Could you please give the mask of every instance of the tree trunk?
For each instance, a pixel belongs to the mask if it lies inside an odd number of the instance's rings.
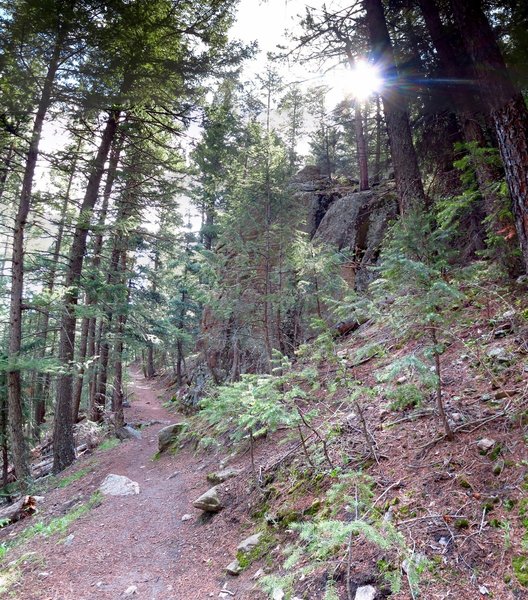
[[[46,291],[49,297],[51,297],[55,288],[55,281],[63,240],[65,224],[65,217],[70,201],[70,196],[73,183],[76,173],[78,155],[81,149],[82,141],[79,141],[69,177],[61,209],[61,216],[58,227],[57,235],[54,246],[49,273],[47,279]],[[34,415],[34,429],[37,440],[40,436],[40,426],[45,422],[46,406],[46,393],[48,389],[45,382],[50,379],[48,374],[40,374],[36,388],[36,399]],[[47,341],[50,316],[49,310],[45,310],[42,319],[40,340],[41,348],[39,354],[39,359],[44,359],[46,356]]]
[[[156,374],[155,366],[154,361],[154,347],[152,342],[149,342],[147,349],[147,353],[146,372],[148,378],[153,378]]]
[[[356,138],[356,144],[358,157],[359,171],[360,191],[364,191],[369,189],[368,160],[366,141],[364,132],[361,108],[359,101],[355,99],[354,106],[354,114]]]
[[[110,197],[116,177],[122,146],[122,138],[113,145],[109,162],[102,203],[97,226],[97,232],[94,238],[93,256],[91,262],[91,267],[94,271],[90,280],[95,283],[96,271],[100,266],[104,235],[103,231],[106,221]],[[91,359],[95,357],[96,335],[96,316],[88,316],[83,319],[81,343],[79,355],[80,363],[88,357]],[[77,421],[82,395],[85,368],[81,366],[79,374],[75,384],[73,422]],[[92,290],[87,293],[87,305],[90,309],[94,308],[97,302],[97,293]],[[96,364],[92,364],[89,369],[89,377],[90,388],[97,375]],[[89,412],[92,418],[94,414],[95,393],[89,393]]]
[[[115,424],[116,428],[124,427],[123,400],[124,402],[123,379],[123,361],[124,341],[125,327],[127,319],[127,314],[124,310],[117,319],[115,350],[114,377],[114,384],[113,403],[112,408],[114,412]],[[121,274],[121,278],[125,277],[127,265],[126,267],[127,250],[126,245],[122,248],[121,253],[119,269]],[[130,296],[131,282],[128,284],[126,302],[127,306]]]
[[[425,195],[417,158],[412,138],[409,120],[407,104],[401,85],[381,0],[364,0],[363,4],[367,14],[367,22],[371,47],[376,63],[383,69],[382,74],[385,83],[380,94],[382,99],[396,183],[400,204],[400,213],[404,214],[414,206],[425,206]]]
[[[66,372],[59,376],[57,387],[57,397],[54,433],[54,461],[53,472],[59,472],[72,463],[75,458],[75,451],[72,427],[72,376],[71,367],[74,357],[75,332],[76,326],[75,308],[77,303],[79,294],[78,287],[81,275],[89,226],[89,220],[96,202],[99,188],[104,171],[105,164],[118,127],[119,111],[112,111],[107,121],[89,179],[80,212],[80,217],[74,234],[65,284],[66,290],[64,301],[64,312],[61,323],[59,350],[59,358]]]
[[[475,77],[470,58],[462,48],[455,49],[449,40],[448,32],[442,22],[438,6],[435,0],[419,0],[420,9],[439,58],[443,76],[454,81],[473,81]],[[482,148],[488,145],[482,128],[479,122],[480,101],[475,93],[466,86],[454,86],[450,91],[450,96],[453,107],[458,117],[465,141],[469,143],[475,143],[478,148]],[[494,192],[494,184],[501,176],[500,170],[484,161],[477,159],[472,161],[477,181],[484,203],[485,213],[493,219],[492,227],[496,233],[501,228],[494,217],[499,207],[498,195]],[[458,41],[462,44],[460,37]]]
[[[7,376],[8,382],[8,412],[11,447],[16,475],[21,490],[25,490],[30,474],[27,453],[27,447],[23,431],[23,415],[21,391],[21,373],[16,364],[20,354],[22,338],[22,313],[24,278],[24,234],[30,208],[33,182],[39,151],[39,147],[44,120],[51,103],[53,86],[58,68],[62,46],[62,36],[59,34],[48,68],[34,122],[24,172],[18,208],[15,220],[13,238],[10,319],[9,354],[11,366]]]
[[[380,102],[380,98],[379,94],[376,94],[375,102],[376,106],[376,113],[375,120],[376,124],[375,129],[375,140],[374,163],[374,174],[371,182],[378,184],[381,178],[381,146],[382,124],[382,120]]]
[[[460,2],[450,0],[451,8],[468,53],[472,58],[479,80],[482,94],[486,101],[494,124],[512,203],[514,218],[522,253],[525,270],[528,271],[528,111],[523,97],[512,81],[493,32],[479,0],[471,2]]]

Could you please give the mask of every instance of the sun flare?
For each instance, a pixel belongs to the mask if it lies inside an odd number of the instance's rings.
[[[373,94],[380,91],[383,82],[378,68],[374,65],[364,60],[360,60],[356,62],[349,75],[349,80],[351,92],[353,96],[360,100],[364,100]]]

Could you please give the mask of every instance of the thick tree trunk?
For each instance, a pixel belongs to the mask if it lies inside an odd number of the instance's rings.
[[[54,433],[54,472],[59,472],[72,463],[75,458],[75,451],[72,427],[72,386],[73,380],[71,368],[74,357],[76,321],[75,310],[79,293],[78,287],[81,275],[89,226],[89,220],[95,205],[106,161],[118,127],[119,111],[113,111],[108,118],[88,182],[80,213],[80,218],[75,231],[71,249],[68,269],[65,283],[66,291],[64,299],[64,312],[61,323],[59,350],[59,358],[66,372],[59,377],[57,387],[57,397]]]
[[[371,47],[376,62],[382,69],[382,73],[385,83],[380,94],[382,99],[397,189],[400,202],[400,211],[402,215],[414,206],[425,206],[425,195],[410,128],[407,103],[402,90],[394,55],[381,0],[364,0],[363,4],[367,14],[367,22]]]
[[[24,234],[30,208],[33,182],[44,120],[51,103],[53,86],[58,68],[62,46],[62,36],[58,36],[48,68],[34,122],[24,172],[18,208],[15,220],[13,238],[10,319],[9,356],[11,366],[8,372],[8,411],[11,448],[16,475],[21,489],[25,489],[30,473],[27,454],[27,448],[23,430],[23,418],[21,379],[21,373],[16,364],[21,349],[22,335],[22,313],[24,278]]]
[[[155,366],[154,361],[154,347],[151,341],[148,343],[147,350],[146,372],[148,378],[153,378],[156,374]]]
[[[505,170],[507,184],[510,193],[517,232],[521,248],[525,270],[528,270],[528,111],[523,97],[512,81],[493,32],[479,0],[468,2],[450,1],[451,8],[467,51],[473,60],[475,69],[478,75],[482,94],[486,101],[492,117]]]

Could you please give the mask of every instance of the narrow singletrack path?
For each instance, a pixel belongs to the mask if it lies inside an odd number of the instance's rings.
[[[203,519],[200,512],[192,507],[192,501],[209,487],[205,475],[218,467],[218,458],[195,456],[191,450],[183,449],[175,455],[165,454],[156,460],[158,430],[179,418],[162,406],[162,391],[136,371],[132,371],[132,407],[124,410],[127,423],[162,421],[141,429],[141,440],[129,440],[110,450],[98,450],[90,456],[81,459],[67,471],[65,475],[90,466],[90,472],[64,489],[56,489],[45,495],[42,513],[14,526],[18,531],[38,519],[67,513],[75,499],[86,501],[109,473],[126,476],[140,484],[140,495],[121,497],[105,496],[101,504],[70,525],[65,535],[46,538],[38,536],[16,551],[18,556],[31,551],[30,560],[22,564],[20,581],[12,588],[12,596],[21,600],[72,600],[115,599],[129,597],[150,600],[204,600],[212,597],[217,598],[224,583],[229,579],[223,573],[224,568],[233,558],[240,534],[240,523],[227,509],[210,520]],[[236,598],[257,598],[259,593],[249,591],[248,577],[229,581],[229,590],[236,590]],[[181,521],[184,514],[192,514],[192,519]]]

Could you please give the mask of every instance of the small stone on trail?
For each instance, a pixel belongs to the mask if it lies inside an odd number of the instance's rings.
[[[259,568],[254,574],[252,577],[252,580],[257,580],[263,576],[265,575],[265,571],[261,568]]]
[[[477,446],[479,450],[485,453],[492,449],[496,442],[494,439],[484,438],[481,439],[477,441]]]
[[[261,531],[243,540],[237,547],[237,551],[244,553],[248,553],[259,544],[262,535]]]
[[[376,588],[370,585],[362,586],[357,588],[354,600],[375,600],[377,593]]]
[[[283,590],[279,588],[277,588],[273,590],[272,596],[272,600],[284,600],[285,596],[285,594]]]
[[[487,587],[483,585],[480,585],[479,588],[479,592],[483,595],[488,595],[489,593],[489,591]]]
[[[222,504],[218,495],[217,489],[214,487],[209,490],[203,494],[197,499],[193,502],[193,506],[197,508],[206,512],[211,512],[215,513],[218,512],[224,508],[223,504]]]
[[[233,576],[237,576],[242,572],[242,568],[238,560],[236,559],[230,563],[225,569],[228,574]]]
[[[124,591],[123,595],[126,597],[128,597],[137,594],[137,586],[133,585],[131,586],[130,586]]]
[[[69,546],[73,543],[74,537],[75,537],[74,534],[71,534],[67,536],[64,542],[64,545]]]
[[[122,496],[136,495],[140,493],[139,484],[124,476],[112,474],[109,474],[102,483],[99,489],[103,495]]]
[[[42,573],[38,573],[38,578],[41,579],[46,579],[51,574],[48,572],[40,572]]]
[[[192,515],[190,514],[184,514],[181,519],[181,521],[185,522],[186,521],[192,520]]]

